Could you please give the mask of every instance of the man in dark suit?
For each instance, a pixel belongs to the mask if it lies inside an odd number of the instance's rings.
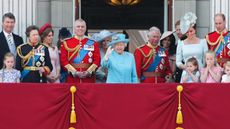
[[[11,13],[7,13],[3,15],[2,20],[2,27],[3,29],[1,33],[0,34],[0,70],[3,66],[4,55],[8,52],[9,52],[13,53],[16,57],[16,48],[21,44],[23,44],[23,38],[13,33],[13,31],[15,24],[15,16]]]

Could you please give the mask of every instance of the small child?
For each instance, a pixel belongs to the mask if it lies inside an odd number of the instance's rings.
[[[0,82],[7,83],[16,83],[20,82],[20,75],[21,77],[20,71],[19,71],[15,69],[14,70],[15,59],[14,55],[11,53],[6,53],[4,57],[3,64],[4,62],[3,67],[0,71]]]
[[[230,83],[230,61],[227,61],[224,65],[224,71],[225,73],[222,77],[222,81],[220,82],[225,83]]]
[[[205,67],[201,69],[201,79],[200,77],[201,82],[206,83],[216,83],[220,82],[220,81],[222,74],[222,69],[217,63],[216,59],[216,55],[214,51],[210,51],[210,50],[206,52],[205,57]]]
[[[194,57],[192,57],[188,59],[186,63],[186,72],[183,72],[182,75],[181,79],[181,83],[186,83],[199,82],[199,78],[200,76],[198,62],[196,58]]]

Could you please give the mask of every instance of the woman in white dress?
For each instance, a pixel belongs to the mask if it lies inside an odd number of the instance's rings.
[[[199,68],[202,68],[204,65],[204,56],[206,52],[207,50],[208,52],[208,47],[205,39],[201,39],[196,36],[196,21],[197,17],[193,13],[189,12],[190,13],[186,13],[184,17],[181,18],[181,25],[180,23],[182,34],[186,34],[187,38],[184,40],[183,41],[179,40],[178,43],[176,55],[176,64],[179,68],[183,70],[183,72],[182,74],[187,71],[186,66],[183,62],[187,62],[187,59],[194,57],[197,59],[199,66]]]

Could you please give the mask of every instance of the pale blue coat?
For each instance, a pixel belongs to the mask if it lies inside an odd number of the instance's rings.
[[[123,54],[119,54],[115,51],[113,51],[109,57],[109,58],[106,62],[105,58],[102,59],[101,66],[107,68],[108,70],[108,74],[106,82],[109,83],[138,83],[138,77],[137,77],[135,61],[133,54],[132,54],[128,52],[124,52]]]

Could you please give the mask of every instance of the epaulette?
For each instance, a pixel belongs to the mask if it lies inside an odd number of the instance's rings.
[[[74,37],[69,37],[62,40],[66,41],[70,39]]]
[[[22,54],[21,47],[27,45],[27,43],[24,43],[20,45],[16,48],[18,49],[16,50],[19,57],[23,59],[21,60],[25,60],[23,61],[27,60],[31,57],[32,53],[33,52],[30,52],[26,55],[25,56]]]
[[[26,43],[24,43],[20,45],[16,48],[21,48],[23,46],[28,44]]]
[[[223,36],[221,35],[216,39],[214,40],[216,41],[211,41],[210,38],[211,37],[215,35],[212,35],[216,33],[216,31],[214,31],[205,36],[205,38],[207,42],[210,46],[213,46],[217,44],[221,41],[223,41]]]
[[[147,44],[143,44],[140,46],[137,47],[140,48],[141,48],[145,46]]]
[[[208,35],[215,33],[215,31],[208,33]]]

